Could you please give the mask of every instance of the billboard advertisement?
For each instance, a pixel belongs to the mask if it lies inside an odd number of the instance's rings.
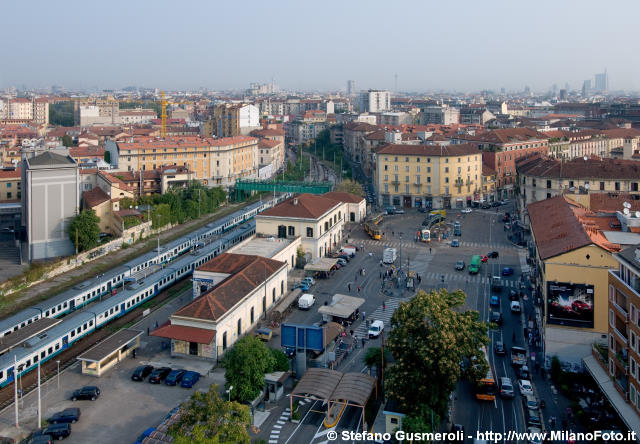
[[[594,328],[594,289],[593,285],[580,284],[556,282],[547,282],[547,322],[551,324],[555,324],[587,328]]]

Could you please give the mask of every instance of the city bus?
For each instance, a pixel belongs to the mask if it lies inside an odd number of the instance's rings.
[[[444,218],[446,218],[446,211],[445,209],[441,209],[439,210],[432,210],[428,213],[431,215],[440,215]]]
[[[373,216],[368,219],[367,220],[364,225],[364,229],[371,238],[376,240],[380,240],[382,236],[382,230],[379,226],[383,219],[383,215],[381,213]]]
[[[428,244],[431,240],[430,230],[426,229],[422,229],[421,231],[420,240],[423,242],[427,242]]]
[[[479,271],[481,263],[481,256],[479,255],[473,255],[472,258],[468,268],[469,272],[469,274],[477,274]]]
[[[487,352],[484,346],[481,349],[488,366],[487,374],[482,378],[476,381],[476,392],[475,390],[476,399],[486,401],[494,401],[496,397],[496,382],[494,378],[493,373]]]

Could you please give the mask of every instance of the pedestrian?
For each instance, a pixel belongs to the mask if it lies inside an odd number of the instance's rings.
[[[392,232],[392,236],[395,236],[395,232],[393,230]]]
[[[351,283],[348,283],[348,291],[351,292]]]
[[[358,285],[357,290],[358,293],[360,293],[361,287],[360,289],[360,285]]]
[[[147,334],[149,337],[150,333],[150,329],[151,328],[147,327]]]
[[[383,307],[383,311],[386,310],[386,304],[383,300],[382,309]]]
[[[380,271],[379,276],[380,279],[382,279],[382,271]]]
[[[363,311],[362,314],[362,318],[364,322],[366,319],[366,311]]]
[[[352,328],[350,331],[350,334],[353,338],[354,334],[354,330]]]
[[[134,360],[136,357],[136,350],[135,347],[132,351],[132,356]]]
[[[365,338],[364,335],[361,339],[362,343],[362,348],[366,347],[365,346]]]
[[[515,343],[516,339],[516,337],[515,330],[512,334],[512,342]]]

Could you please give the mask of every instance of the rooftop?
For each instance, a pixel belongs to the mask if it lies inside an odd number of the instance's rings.
[[[540,177],[550,178],[573,179],[638,179],[640,176],[640,165],[637,161],[606,158],[601,159],[597,158],[588,158],[585,160],[582,158],[578,158],[568,161],[564,161],[557,159],[539,157],[523,161],[518,167],[518,174]]]
[[[481,153],[477,147],[471,144],[443,145],[445,146],[431,145],[418,145],[396,144],[388,144],[379,148],[376,152],[377,155],[385,154],[402,155],[407,155],[440,157],[463,156],[477,154]]]
[[[29,167],[37,166],[38,167],[51,167],[62,166],[77,165],[75,161],[71,157],[53,153],[49,151],[43,152],[43,153],[28,159],[27,160]]]
[[[84,202],[88,208],[93,208],[102,203],[106,202],[110,200],[110,196],[105,193],[100,187],[94,187],[93,189],[86,191],[82,192],[82,198]]]
[[[270,237],[254,237],[248,241],[235,246],[228,251],[231,253],[240,253],[247,255],[252,255],[270,258],[291,244],[294,240],[289,239]]]
[[[264,212],[257,216],[258,219],[265,217],[280,217],[291,218],[318,219],[339,204],[333,199],[327,197],[305,193],[289,199]]]

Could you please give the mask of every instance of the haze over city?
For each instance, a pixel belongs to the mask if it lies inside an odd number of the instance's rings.
[[[598,2],[594,1],[536,2],[526,7],[510,1],[470,2],[440,2],[404,1],[385,4],[361,1],[312,3],[292,1],[262,2],[127,2],[119,0],[100,6],[81,1],[58,2],[32,1],[3,3],[4,32],[13,39],[1,47],[0,87],[44,88],[56,83],[68,89],[119,88],[132,85],[173,89],[241,89],[251,81],[268,82],[273,80],[286,90],[344,90],[346,79],[357,79],[358,88],[395,88],[395,73],[399,91],[453,90],[470,92],[485,89],[521,90],[527,85],[533,90],[548,90],[553,84],[578,90],[584,80],[607,68],[612,90],[635,90],[639,86],[634,79],[640,71],[640,61],[631,55],[640,51],[640,41],[633,34],[640,4],[630,1]]]

